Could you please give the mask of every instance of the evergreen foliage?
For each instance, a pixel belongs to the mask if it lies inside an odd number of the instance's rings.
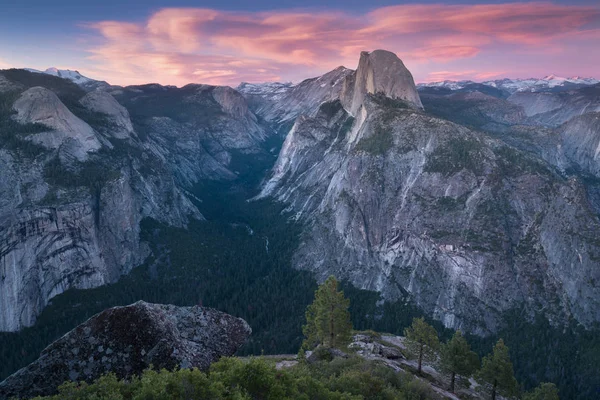
[[[526,393],[523,398],[523,400],[559,400],[558,389],[553,383],[541,383],[540,385],[530,392]]]
[[[518,385],[514,376],[513,367],[509,354],[509,348],[505,345],[503,340],[499,339],[494,348],[492,353],[483,358],[481,370],[479,372],[479,378],[491,385],[491,399],[495,400],[497,393],[507,396],[511,396],[517,394]]]
[[[246,360],[231,358],[225,358],[212,365],[207,373],[196,369],[190,370],[162,371],[146,370],[141,377],[135,377],[127,381],[118,379],[112,374],[105,375],[91,384],[70,382],[62,385],[57,396],[37,397],[36,400],[96,400],[100,399],[121,400],[226,400],[284,400],[288,399],[311,400],[390,400],[402,399],[411,400],[439,399],[438,395],[426,384],[415,379],[410,374],[393,372],[387,368],[355,357],[347,360],[337,359],[331,362],[321,362],[311,365],[302,364],[288,369],[277,370],[273,363],[261,358]]]
[[[422,362],[424,358],[434,357],[435,351],[439,346],[439,340],[437,331],[422,318],[414,318],[411,326],[405,329],[405,335],[407,340],[407,344],[418,354],[418,372],[422,373]]]
[[[319,286],[315,293],[314,302],[307,307],[306,316],[306,324],[303,328],[303,332],[306,338],[304,343],[305,347],[312,348],[316,345],[323,345],[330,348],[340,347],[350,342],[352,326],[348,309],[350,304],[350,300],[345,298],[343,291],[338,291],[338,281],[331,275],[324,283]]]
[[[479,359],[476,353],[470,350],[470,346],[462,334],[460,330],[457,330],[451,339],[441,347],[440,356],[441,360],[440,365],[443,371],[449,373],[451,377],[450,386],[450,391],[454,393],[455,387],[455,379],[457,374],[465,376],[470,376],[479,366]]]
[[[9,149],[26,158],[34,158],[46,152],[43,147],[30,141],[26,136],[47,131],[47,127],[41,124],[34,123],[22,124],[17,122],[13,118],[16,113],[12,108],[14,103],[19,97],[19,92],[0,92],[0,148]]]

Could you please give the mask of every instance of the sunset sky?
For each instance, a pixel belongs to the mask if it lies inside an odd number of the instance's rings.
[[[361,51],[382,48],[398,53],[418,82],[463,79],[483,80],[505,77],[541,77],[548,74],[600,77],[600,4],[599,0],[538,2],[460,1],[450,2],[406,2],[378,0],[298,1],[254,0],[167,1],[149,0],[107,0],[91,2],[78,0],[3,0],[0,12],[0,68],[25,67],[44,69],[51,66],[78,70],[86,76],[122,85],[155,82],[180,86],[190,82],[235,85],[241,82],[297,81],[324,73],[340,65],[355,69]]]

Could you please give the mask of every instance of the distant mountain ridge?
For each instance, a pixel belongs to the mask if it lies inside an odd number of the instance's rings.
[[[564,90],[572,89],[599,84],[600,80],[590,77],[584,78],[576,76],[565,78],[550,74],[542,78],[512,79],[506,78],[481,82],[477,82],[470,80],[453,81],[449,80],[417,84],[417,89],[430,88],[443,88],[451,90],[459,90],[464,89],[471,85],[483,85],[507,91],[508,93],[523,92],[527,91],[534,92],[566,89]]]
[[[25,70],[30,72],[50,75],[66,79],[75,83],[84,88],[89,89],[95,89],[100,87],[105,88],[110,86],[107,82],[103,81],[96,80],[82,75],[79,71],[75,70],[65,69],[59,69],[55,67],[50,67],[43,71],[35,69],[29,68],[24,68]]]

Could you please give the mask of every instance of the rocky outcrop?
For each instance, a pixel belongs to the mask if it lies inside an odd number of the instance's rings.
[[[74,115],[70,111],[53,92],[42,87],[33,87],[22,93],[13,106],[17,114],[14,118],[21,123],[36,123],[44,125],[50,128],[48,132],[30,135],[30,140],[49,149],[57,149],[63,146],[67,146],[71,155],[80,161],[87,160],[88,153],[98,151],[102,146],[93,129],[86,123]]]
[[[381,94],[387,98],[406,101],[419,108],[423,108],[411,73],[394,53],[383,50],[376,50],[372,52],[361,52],[358,68],[354,74],[346,78],[341,95],[341,102],[351,115],[355,117],[367,94]]]
[[[151,304],[141,301],[129,306],[111,308],[89,319],[46,348],[36,361],[12,375],[0,384],[0,398],[19,397],[30,397],[53,394],[64,381],[85,381],[90,382],[104,374],[111,372],[121,379],[137,375],[151,366],[156,369],[195,368],[205,369],[220,357],[233,355],[252,332],[246,321],[212,309],[197,306],[191,307],[178,307],[170,305]]]
[[[106,92],[101,90],[95,90],[85,95],[80,101],[82,105],[92,111],[104,114],[109,117],[111,124],[106,130],[114,137],[118,139],[126,139],[130,137],[134,131],[132,123],[130,119],[129,112],[115,100],[113,96]]]

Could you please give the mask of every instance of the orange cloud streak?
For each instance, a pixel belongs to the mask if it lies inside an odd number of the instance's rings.
[[[294,78],[324,72],[342,64],[354,66],[361,50],[384,48],[397,52],[404,60],[416,65],[443,63],[473,57],[501,46],[512,46],[516,51],[542,45],[550,47],[565,38],[587,35],[600,39],[598,30],[584,30],[588,24],[600,21],[600,7],[567,6],[550,3],[510,3],[489,5],[403,5],[379,8],[360,18],[341,12],[308,13],[304,12],[228,12],[209,9],[183,8],[168,8],[156,12],[144,24],[110,21],[104,21],[89,25],[101,35],[103,43],[89,50],[92,58],[98,65],[96,73],[116,83],[125,84],[153,81],[181,85],[194,81],[217,84],[236,84],[243,80],[252,81],[278,80],[283,75]],[[435,73],[444,76],[444,71]]]

